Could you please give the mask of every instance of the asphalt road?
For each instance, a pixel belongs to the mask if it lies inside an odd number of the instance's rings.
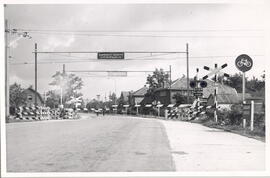
[[[162,123],[157,120],[116,116],[99,116],[98,118],[84,115],[84,119],[76,120],[42,121],[38,122],[13,123],[7,124],[7,171],[10,172],[108,172],[125,172],[134,171],[138,172],[151,171],[174,171],[175,169],[168,140],[165,129]]]
[[[83,114],[81,120],[66,120],[12,123],[6,124],[7,134],[7,172],[120,172],[177,171],[181,172],[186,171],[265,171],[265,143],[254,139],[216,129],[210,128],[197,124],[186,122],[123,116],[99,116],[98,119],[95,115]]]

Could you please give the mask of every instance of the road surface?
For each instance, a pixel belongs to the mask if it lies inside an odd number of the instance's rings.
[[[197,124],[185,122],[122,116],[101,116],[97,117],[92,115],[84,114],[82,119],[78,120],[67,120],[13,123],[7,124],[7,172],[14,172],[116,172],[120,171],[122,172],[167,171],[262,171],[265,167],[265,143],[235,134],[222,131],[223,130],[213,129]]]
[[[150,171],[174,171],[174,167],[167,137],[163,124],[155,120],[116,116],[99,116],[98,118],[92,117],[87,119],[75,120],[44,121],[36,122],[15,123],[7,124],[7,172],[89,172],[93,171],[102,172],[111,171],[109,172]]]

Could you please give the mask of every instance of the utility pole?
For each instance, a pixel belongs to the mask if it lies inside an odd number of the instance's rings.
[[[35,43],[35,118],[37,115],[37,43]]]
[[[63,85],[65,74],[65,64],[63,64],[62,74],[60,84],[60,103],[62,109],[63,106]]]
[[[5,75],[5,85],[6,83],[5,88],[6,92],[4,93],[6,94],[5,97],[6,102],[5,103],[6,111],[5,109],[6,115],[5,113],[6,121],[7,122],[8,122],[9,114],[9,104],[10,106],[9,101],[9,76],[8,78],[9,72],[9,68],[8,53],[9,43],[8,45],[9,38],[8,40],[9,34],[8,21],[9,20],[5,19],[5,72],[6,70]]]
[[[65,73],[65,64],[63,64],[63,76]]]
[[[169,81],[170,79],[169,84],[169,88],[171,88],[172,81],[171,78],[171,64],[169,67],[170,76]]]
[[[217,84],[218,80],[218,73],[216,73],[215,76],[215,80],[214,84],[215,86],[214,97],[215,107],[214,114],[215,122],[218,122],[218,118],[217,114],[218,104],[217,96],[218,92],[218,82]],[[218,67],[216,63],[215,65],[215,69],[219,68]]]
[[[189,93],[189,51],[188,42],[186,45],[186,57],[187,63],[186,61],[187,65],[187,102],[189,105],[189,98],[190,100],[189,96],[190,98]]]
[[[242,83],[243,81],[242,88],[242,101],[245,105],[245,82],[246,84],[245,77],[245,72],[242,72],[243,76],[242,74]]]

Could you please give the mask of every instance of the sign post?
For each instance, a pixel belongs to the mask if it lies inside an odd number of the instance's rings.
[[[242,103],[245,104],[245,72],[250,70],[251,69],[253,65],[253,61],[248,55],[244,54],[243,54],[239,56],[238,56],[235,61],[235,64],[238,70],[242,71],[243,76],[242,81]],[[244,115],[243,122],[243,126],[245,129],[246,125],[246,119]]]
[[[136,108],[136,112],[138,116],[139,113],[139,108],[141,105],[136,102],[135,106]]]
[[[218,79],[218,75],[222,75],[226,77],[228,77],[230,76],[226,73],[221,72],[220,70],[221,70],[226,67],[227,67],[227,64],[226,63],[224,64],[220,67],[218,69],[218,65],[216,64],[215,63],[215,67],[214,69],[208,68],[210,67],[204,66],[205,71],[206,70],[210,70],[211,72],[204,76],[203,79],[204,80],[213,75],[215,75],[214,80],[215,84],[214,82],[215,87],[214,96],[214,104],[215,108],[214,113],[215,122],[218,122],[217,112],[218,104],[217,99],[218,87],[217,83]]]
[[[253,131],[254,129],[254,102],[252,99],[251,104],[251,117],[250,126],[250,130]]]
[[[129,105],[127,104],[122,106],[125,107],[125,111],[127,115],[128,113],[128,109]]]
[[[249,104],[243,103],[243,119],[244,117],[243,122],[243,128],[246,128],[246,118],[250,118],[251,116],[251,105]]]
[[[159,100],[157,104],[158,112],[158,118],[160,115],[160,108],[164,105],[160,103],[160,102]]]

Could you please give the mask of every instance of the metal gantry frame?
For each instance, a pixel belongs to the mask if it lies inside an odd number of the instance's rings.
[[[189,85],[189,51],[188,42],[186,45],[186,51],[120,51],[124,53],[129,53],[133,54],[138,53],[149,53],[151,54],[156,53],[175,54],[186,54],[187,78],[187,100],[188,104],[190,100]],[[65,54],[65,53],[69,54],[74,53],[72,54],[77,54],[98,53],[102,51],[39,51],[35,48],[35,50],[33,53],[35,54],[35,90],[37,90],[37,54]],[[146,71],[128,71],[131,72],[146,72]],[[94,71],[97,72],[109,72],[107,71]],[[38,45],[35,42],[35,47]],[[79,71],[81,72],[88,72],[86,71]],[[71,72],[75,72],[75,71],[68,71]],[[171,78],[171,73],[170,75],[170,80]],[[37,104],[35,100],[35,105]],[[171,72],[171,68],[170,66],[170,70]],[[115,71],[113,72],[117,72],[119,71]],[[126,60],[124,59],[123,59],[121,60]],[[111,50],[110,52],[112,52]],[[117,52],[119,52],[118,50]],[[113,58],[112,60],[114,60]]]

